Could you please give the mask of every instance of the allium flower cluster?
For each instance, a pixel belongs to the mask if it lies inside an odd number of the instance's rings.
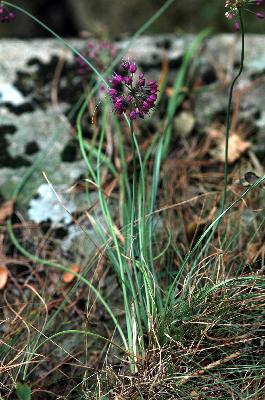
[[[0,8],[0,22],[3,23],[8,23],[12,21],[15,17],[15,15],[12,11],[8,11],[6,7],[4,7],[1,3]]]
[[[130,120],[134,120],[138,117],[143,119],[155,105],[157,99],[158,85],[156,81],[152,80],[146,82],[146,80],[143,72],[139,73],[136,78],[136,74],[138,68],[136,63],[130,60],[126,60],[122,62],[120,67],[121,73],[114,73],[111,80],[109,81],[110,85],[109,94],[112,100],[114,111],[118,114],[120,114],[128,112]]]
[[[241,9],[245,9],[245,10],[255,14],[255,16],[259,19],[264,19],[265,15],[264,12],[258,11],[253,11],[247,7],[251,6],[263,6],[264,4],[264,0],[226,0],[225,5],[226,10],[227,9],[225,15],[228,20],[233,20],[238,15],[238,11]],[[237,21],[235,24],[235,28],[238,29],[240,28],[240,25]]]
[[[108,66],[116,55],[117,51],[115,47],[111,43],[107,42],[87,42],[87,48],[81,54],[92,63],[94,64],[96,68],[100,71],[104,71]],[[91,72],[91,70],[86,62],[79,56],[75,58],[78,65],[78,72],[82,75],[84,75]]]

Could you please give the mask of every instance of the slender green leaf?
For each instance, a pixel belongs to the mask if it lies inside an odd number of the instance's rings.
[[[16,394],[19,400],[30,400],[31,398],[31,389],[29,385],[30,384],[24,383],[20,383],[18,382],[16,386]]]

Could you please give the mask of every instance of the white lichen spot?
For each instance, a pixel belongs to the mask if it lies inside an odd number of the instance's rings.
[[[70,200],[62,199],[63,203],[60,202],[48,184],[41,184],[37,192],[38,196],[30,201],[28,213],[30,220],[39,223],[50,220],[52,227],[57,227],[63,224],[70,224],[73,220],[70,214],[76,210],[75,204]],[[62,197],[60,193],[60,197]]]
[[[0,83],[0,103],[7,103],[7,102],[11,103],[16,106],[23,104],[25,102],[25,98],[23,96],[12,84],[8,83]]]

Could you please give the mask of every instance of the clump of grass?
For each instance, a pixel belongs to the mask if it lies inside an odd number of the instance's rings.
[[[162,322],[157,322],[147,350],[143,359],[138,360],[138,374],[131,375],[126,371],[115,372],[109,368],[100,376],[101,386],[108,399],[125,399],[129,397],[133,399],[211,399],[261,399],[264,394],[264,358],[265,348],[263,344],[265,332],[264,313],[263,308],[265,292],[264,279],[245,276],[239,279],[232,279],[213,286],[194,291],[188,300],[179,298],[176,306],[172,308]]]

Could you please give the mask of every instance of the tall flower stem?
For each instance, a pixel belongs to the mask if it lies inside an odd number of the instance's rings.
[[[136,292],[132,289],[131,310],[132,336],[131,350],[132,354],[132,358],[130,363],[130,367],[132,372],[137,372],[137,368],[136,363],[138,355],[140,354],[144,347],[144,345],[142,341],[143,337],[142,329],[142,325],[141,321],[136,314],[137,309],[139,308],[137,302],[138,302],[137,297],[139,300],[141,305],[143,301],[141,290],[141,280],[138,275],[137,264],[136,260],[138,259],[139,254],[137,231],[135,224],[137,217],[137,197],[136,188],[137,182],[136,159],[137,155],[136,140],[134,133],[133,125],[133,121],[130,120],[130,128],[132,152],[132,164],[133,168],[132,175],[132,184],[131,188],[132,198],[130,202],[131,206],[130,225],[130,257],[132,265],[132,274],[131,278],[135,282],[131,284],[135,286]],[[140,309],[141,318],[143,317]],[[141,344],[139,341],[140,338]]]
[[[134,227],[136,208],[136,149],[134,136],[133,121],[130,120],[130,132],[131,136],[132,154],[133,169],[132,182],[132,198],[131,217],[131,222],[132,226],[131,227],[133,235],[134,237]],[[133,236],[132,239],[133,241]]]
[[[222,203],[221,208],[221,213],[223,212],[225,207],[227,196],[227,192],[228,170],[228,162],[229,140],[229,136],[231,124],[231,120],[232,102],[234,87],[241,74],[243,70],[244,64],[245,42],[245,37],[244,26],[241,9],[239,7],[238,11],[241,33],[241,52],[240,67],[238,72],[231,84],[229,92],[229,96],[227,110],[226,121],[225,144],[225,155],[224,178],[224,187]]]

